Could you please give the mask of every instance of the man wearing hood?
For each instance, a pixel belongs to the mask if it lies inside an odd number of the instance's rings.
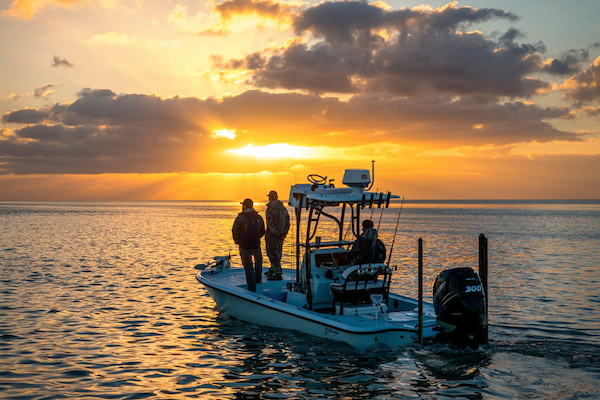
[[[363,231],[361,235],[354,243],[352,249],[353,252],[356,257],[355,261],[361,264],[380,263],[385,261],[386,255],[386,251],[385,246],[382,241],[378,237],[378,233],[374,226],[373,220],[365,219],[362,223]]]
[[[257,213],[253,207],[253,201],[250,199],[245,199],[242,203],[242,211],[235,220],[233,225],[232,232],[233,238],[235,242],[239,247],[241,260],[245,271],[248,288],[251,292],[256,292],[256,284],[261,283],[262,279],[262,254],[260,246],[260,240],[265,234],[265,226],[263,218]]]
[[[268,277],[268,280],[282,280],[282,270],[281,263],[283,244],[290,227],[290,219],[289,214],[283,203],[279,200],[277,192],[271,191],[268,195],[269,201],[266,212],[267,228],[265,237],[267,254],[271,264],[271,268],[265,273]]]

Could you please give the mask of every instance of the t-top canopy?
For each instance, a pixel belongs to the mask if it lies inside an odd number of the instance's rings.
[[[342,203],[354,204],[359,203],[367,206],[388,204],[391,199],[400,197],[389,193],[381,193],[365,192],[363,187],[350,187],[336,188],[331,185],[297,184],[290,187],[289,206],[297,208],[304,208],[313,203],[321,203],[325,205],[338,205]]]

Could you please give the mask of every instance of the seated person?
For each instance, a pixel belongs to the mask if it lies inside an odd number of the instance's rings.
[[[362,223],[363,232],[352,245],[352,251],[355,256],[354,261],[361,264],[380,263],[385,261],[386,251],[385,246],[382,241],[378,239],[378,233],[374,226],[373,221],[366,219]]]

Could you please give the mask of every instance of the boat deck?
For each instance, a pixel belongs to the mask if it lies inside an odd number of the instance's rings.
[[[240,268],[228,268],[214,273],[206,271],[201,274],[203,278],[218,287],[222,286],[231,288],[235,287],[240,289],[235,291],[239,297],[244,297],[282,311],[289,309],[299,315],[307,313],[319,315],[318,319],[360,330],[382,329],[388,327],[392,329],[402,328],[412,330],[416,329],[418,321],[417,304],[415,300],[395,294],[390,293],[387,308],[384,312],[372,305],[347,306],[346,310],[355,314],[347,313],[340,315],[333,313],[333,307],[326,307],[309,310],[301,305],[293,303],[287,296],[294,296],[288,290],[288,282],[292,282],[295,277],[295,269],[283,269],[283,281],[268,281],[265,277],[262,283],[258,284],[256,293],[248,292],[244,270]],[[432,327],[435,323],[435,314],[433,308],[430,304],[426,304],[424,311],[424,327]]]

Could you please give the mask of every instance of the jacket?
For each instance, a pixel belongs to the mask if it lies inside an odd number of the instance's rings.
[[[267,234],[268,238],[277,240],[283,242],[290,228],[290,219],[288,211],[280,200],[273,200],[268,203],[266,212],[267,228]]]
[[[239,245],[240,248],[245,249],[260,249],[260,240],[265,234],[265,226],[263,218],[252,208],[247,208],[236,217],[232,229],[232,235],[235,243]]]
[[[379,239],[377,230],[373,228],[367,228],[354,243],[352,249],[356,257],[356,262],[360,262],[361,264],[374,262],[375,263],[384,262],[386,257],[386,249],[384,243]]]

